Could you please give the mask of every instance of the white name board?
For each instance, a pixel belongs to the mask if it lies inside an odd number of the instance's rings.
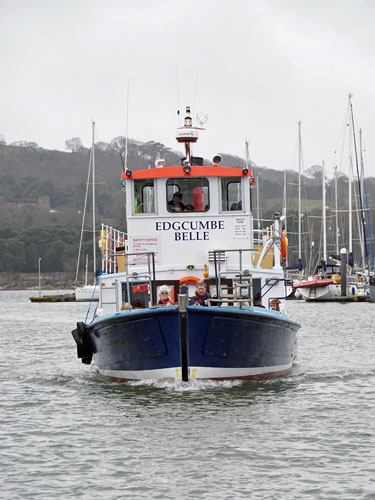
[[[234,221],[234,239],[244,239],[248,238],[248,221],[246,217],[236,217]]]

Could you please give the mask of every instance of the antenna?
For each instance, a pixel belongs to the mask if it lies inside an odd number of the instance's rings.
[[[179,76],[178,67],[176,67],[176,80],[177,90],[176,88],[177,94],[177,109],[178,121],[179,125],[181,124],[180,115],[180,106],[179,101],[180,103],[179,92]]]
[[[202,128],[207,122],[208,120],[208,114],[206,114],[202,112],[198,113],[197,112],[196,119],[197,121]]]
[[[250,165],[250,159],[249,148],[251,144],[248,139],[247,141],[246,139],[245,144],[245,158],[246,156],[245,164],[247,169],[249,169]]]
[[[197,92],[198,88],[199,66],[197,66],[196,81],[194,95],[193,105],[192,108],[194,114],[196,107]]]
[[[127,169],[128,149],[128,126],[129,106],[129,93],[130,81],[128,78],[127,95],[127,100],[126,119],[126,129],[125,148],[124,155],[123,170],[126,171]]]

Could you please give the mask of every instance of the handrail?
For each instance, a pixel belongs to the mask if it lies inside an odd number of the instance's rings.
[[[264,284],[261,288],[259,292],[260,292],[260,299],[266,295],[270,290],[280,282],[284,282],[284,289],[286,289],[287,283],[290,280],[286,278],[267,278]],[[266,292],[265,294],[261,294],[262,290],[267,286],[269,287]],[[285,296],[280,298],[286,298],[286,294],[285,292]],[[274,282],[271,284],[270,286],[270,282]]]
[[[211,299],[212,302],[238,302],[241,309],[244,302],[250,302],[250,307],[254,308],[253,285],[253,278],[248,269],[243,270],[243,252],[253,252],[257,250],[255,248],[247,249],[239,248],[241,249],[219,249],[210,251],[214,257],[215,277],[217,293],[217,299]],[[235,293],[229,300],[223,295],[222,290],[221,277],[229,274],[235,275],[234,277],[238,276],[239,282],[235,282],[233,288],[237,288],[241,290],[238,298]],[[238,253],[239,269],[222,271],[222,261],[226,262],[226,253],[234,253],[232,252]],[[248,292],[248,296],[245,300],[242,297],[241,289],[247,288]],[[244,278],[246,282],[243,282]]]

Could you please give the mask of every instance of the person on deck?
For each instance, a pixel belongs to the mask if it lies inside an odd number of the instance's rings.
[[[280,311],[280,300],[278,299],[271,299],[270,304],[270,308],[273,310]]]
[[[180,192],[175,192],[172,199],[168,203],[168,209],[169,211],[182,212],[185,210],[185,206],[182,202],[182,193]]]
[[[196,291],[194,296],[190,298],[189,303],[189,305],[206,306],[208,306],[208,301],[211,297],[209,293],[207,291],[207,286],[205,282],[201,281],[197,283],[196,287]]]
[[[129,303],[127,302],[122,304],[121,309],[123,311],[131,311],[132,309],[132,305]]]
[[[158,303],[158,305],[163,305],[167,306],[169,305],[173,305],[173,301],[169,298],[169,289],[167,285],[162,285],[159,290],[159,295],[160,299]]]

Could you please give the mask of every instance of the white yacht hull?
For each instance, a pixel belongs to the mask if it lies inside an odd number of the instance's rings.
[[[98,301],[99,299],[99,286],[91,285],[85,285],[87,286],[78,287],[75,289],[75,293],[76,301],[81,302]]]

